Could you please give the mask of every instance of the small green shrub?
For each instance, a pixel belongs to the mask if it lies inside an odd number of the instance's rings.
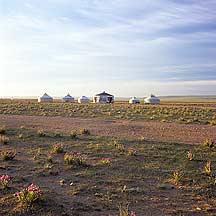
[[[120,203],[118,206],[119,212],[119,216],[136,216],[137,215],[136,212],[132,211],[129,210],[129,203],[127,202],[125,203]]]
[[[214,141],[210,140],[211,139],[206,139],[203,143],[203,145],[209,148],[213,148],[214,146]]]
[[[51,154],[48,154],[47,156],[47,160],[49,163],[53,163],[53,158]]]
[[[212,126],[215,126],[216,124],[216,120],[213,120],[208,123]]]
[[[124,153],[126,150],[123,144],[118,143],[116,146],[116,148],[120,153]]]
[[[72,153],[67,153],[64,155],[64,159],[65,163],[69,165],[82,166],[86,165],[86,155],[82,154],[79,152],[70,152]]]
[[[5,134],[6,132],[6,127],[4,126],[0,126],[0,134]]]
[[[192,161],[194,158],[194,156],[192,152],[190,150],[189,152],[188,150],[187,155],[188,160]]]
[[[24,135],[23,134],[19,134],[18,137],[18,139],[23,139],[24,137]]]
[[[84,129],[80,129],[80,134],[83,135],[90,135],[90,130],[83,128]]]
[[[9,140],[10,140],[9,137],[8,137],[4,135],[0,135],[0,143],[4,144],[8,144]]]
[[[111,160],[113,159],[110,158],[101,158],[100,160],[100,164],[105,165],[110,165],[111,164]]]
[[[77,131],[71,131],[70,136],[72,139],[76,139],[78,136]]]
[[[58,143],[58,144],[53,145],[52,149],[52,153],[58,153],[56,154],[60,153],[64,153],[64,148],[62,144]]]
[[[137,154],[137,153],[136,149],[132,148],[128,148],[127,153],[128,156],[136,156]]]
[[[11,177],[7,175],[4,175],[0,176],[0,184],[2,185],[3,189],[8,188],[9,182],[11,181]]]
[[[14,151],[9,150],[7,151],[2,151],[1,155],[3,160],[8,161],[9,160],[13,160],[15,158],[16,154],[16,152]]]
[[[39,129],[37,132],[38,136],[41,137],[45,137],[46,135],[43,129]]]
[[[61,133],[59,132],[55,132],[54,135],[55,138],[59,138],[63,137]]]
[[[175,170],[172,175],[172,176],[170,180],[170,182],[176,185],[178,185],[182,179],[183,175],[183,174],[184,173],[179,170]]]
[[[205,164],[204,169],[204,173],[209,176],[211,173],[211,161],[209,161]]]
[[[37,200],[41,197],[42,194],[40,188],[37,186],[33,184],[31,184],[31,185],[19,192],[17,192],[16,191],[15,196],[19,202],[23,205],[30,206]]]

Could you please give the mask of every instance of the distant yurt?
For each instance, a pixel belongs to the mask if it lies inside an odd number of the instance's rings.
[[[53,102],[53,98],[46,93],[44,95],[38,98],[38,102],[41,103],[52,103]]]
[[[144,103],[147,104],[160,104],[160,99],[157,97],[153,95],[150,95],[150,96],[144,99]]]
[[[140,102],[140,100],[138,98],[134,97],[133,97],[129,100],[129,104],[139,104]]]
[[[73,97],[69,94],[68,94],[62,98],[62,102],[67,103],[73,103],[74,101],[74,97]]]
[[[114,101],[114,96],[110,94],[109,94],[104,91],[104,92],[97,94],[93,97],[93,102],[96,103],[113,103]]]
[[[82,97],[78,98],[78,103],[88,103],[89,102],[89,98],[85,96],[80,96]]]

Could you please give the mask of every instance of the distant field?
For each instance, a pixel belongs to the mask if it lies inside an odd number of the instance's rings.
[[[15,115],[55,116],[72,117],[92,118],[109,119],[116,119],[139,120],[151,121],[172,122],[187,124],[205,124],[216,125],[216,103],[208,102],[210,103],[198,102],[182,103],[167,102],[160,105],[146,105],[142,104],[136,105],[130,105],[126,103],[118,102],[114,104],[76,104],[78,103],[70,104],[56,103],[44,104],[40,104],[35,101],[31,100],[0,100],[0,114]]]
[[[180,102],[189,103],[196,103],[194,102],[201,103],[209,103],[213,102],[211,103],[216,103],[216,96],[163,96],[159,98],[164,102],[169,102],[182,103]]]

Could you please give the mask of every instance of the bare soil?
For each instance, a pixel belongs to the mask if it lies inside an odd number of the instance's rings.
[[[189,125],[173,123],[152,122],[145,121],[115,120],[105,120],[89,118],[77,118],[55,117],[28,116],[14,115],[0,115],[0,120],[1,124],[5,124],[9,127],[16,127],[25,126],[31,129],[42,129],[46,131],[57,131],[65,133],[69,133],[73,130],[79,130],[82,128],[88,128],[93,134],[103,136],[119,137],[124,138],[131,138],[131,139],[144,137],[146,140],[159,141],[172,142],[194,144],[198,144],[202,143],[205,139],[209,139],[216,140],[216,126],[191,124]]]

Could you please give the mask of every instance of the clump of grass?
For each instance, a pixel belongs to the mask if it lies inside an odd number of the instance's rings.
[[[80,166],[85,166],[87,164],[86,161],[86,157],[87,159],[86,155],[82,154],[79,152],[70,152],[72,153],[67,153],[64,155],[64,159],[65,163],[69,165]]]
[[[212,126],[215,126],[216,124],[216,120],[213,120],[208,123]]]
[[[4,161],[13,160],[15,158],[16,154],[16,152],[11,150],[5,150],[7,151],[2,151],[1,154],[2,158]]]
[[[41,156],[42,152],[41,154],[42,150],[41,148],[38,148],[34,150],[34,152],[33,159],[36,160],[40,157],[38,156]]]
[[[65,179],[61,179],[59,182],[60,185],[62,186],[66,185],[66,183]]]
[[[129,203],[120,203],[118,206],[119,212],[119,216],[136,216],[136,213],[133,211],[130,212],[129,207]]]
[[[112,145],[112,147],[113,145],[115,149],[119,151],[119,152],[123,154],[124,153],[126,152],[125,146],[122,144],[120,142],[117,138],[116,141],[115,139]]]
[[[192,152],[190,151],[188,151],[187,154],[187,159],[191,161],[194,159],[194,156]]]
[[[23,139],[24,137],[24,135],[23,134],[19,134],[18,137],[18,139]]]
[[[123,144],[118,143],[116,146],[116,148],[120,153],[124,153],[125,152],[125,148]]]
[[[144,140],[145,142],[145,137],[143,136],[142,135],[139,139],[139,141],[143,142]]]
[[[211,172],[211,161],[207,161],[207,162],[204,167],[204,173],[209,176],[210,176]]]
[[[179,170],[175,170],[173,173],[171,178],[170,181],[172,184],[178,185],[182,179],[183,175],[183,172]]]
[[[100,161],[101,164],[104,165],[110,165],[111,163],[111,158],[101,158]]]
[[[128,156],[136,156],[137,154],[137,153],[136,149],[132,148],[128,148],[127,153]]]
[[[207,139],[203,142],[203,146],[210,148],[213,148],[215,143],[213,143],[215,142],[209,139]]]
[[[0,126],[0,134],[5,134],[6,132],[6,127],[4,126]]]
[[[38,136],[41,137],[45,137],[46,135],[46,134],[43,129],[39,129],[37,132]]]
[[[80,134],[83,135],[90,135],[90,130],[85,128],[81,128],[83,129],[80,129]]]
[[[118,206],[119,210],[119,216],[130,216],[129,209],[129,204],[127,203],[128,204],[124,204],[120,203]]]
[[[55,132],[54,135],[55,138],[61,138],[62,136],[63,135],[59,132]]]
[[[8,144],[10,139],[8,139],[10,138],[4,135],[0,135],[0,143],[5,144],[5,145]]]
[[[49,163],[53,163],[53,158],[51,154],[48,154],[47,156],[47,160]]]
[[[58,153],[56,154],[63,153],[64,153],[64,148],[62,144],[60,143],[56,143],[58,144],[54,144],[52,148],[52,153]]]
[[[76,129],[75,131],[71,131],[70,136],[73,140],[74,139],[78,138],[78,135]]]

